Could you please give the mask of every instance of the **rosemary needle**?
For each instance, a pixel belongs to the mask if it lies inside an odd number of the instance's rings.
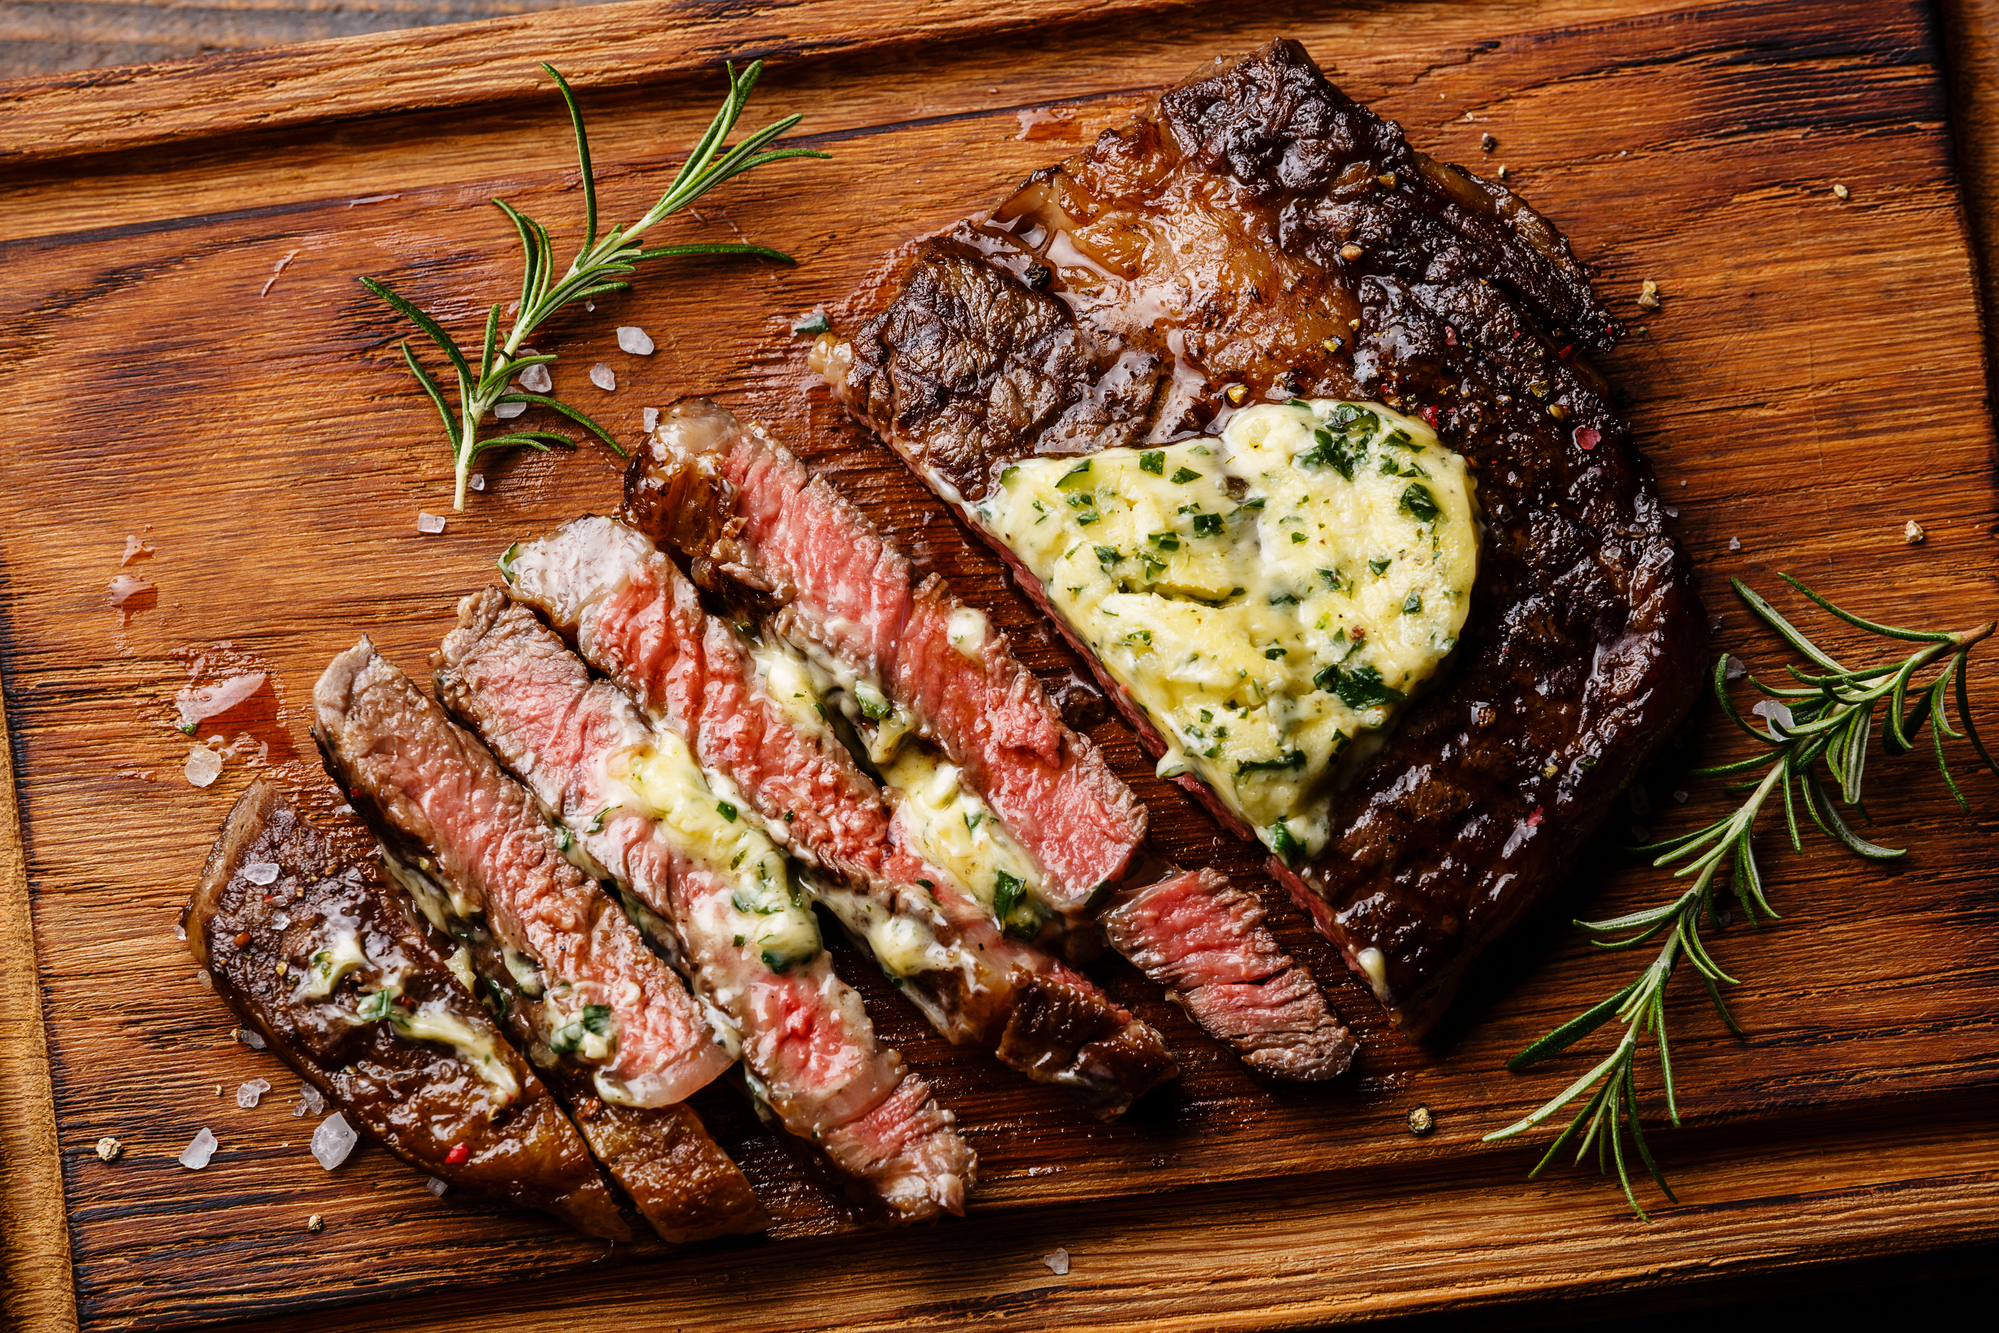
[[[1697,831],[1635,850],[1692,882],[1661,905],[1608,920],[1577,923],[1605,950],[1625,950],[1663,939],[1652,962],[1628,985],[1518,1052],[1506,1067],[1518,1071],[1554,1055],[1614,1020],[1625,1028],[1613,1051],[1543,1106],[1485,1140],[1502,1140],[1529,1131],[1581,1100],[1581,1105],[1533,1170],[1536,1175],[1571,1141],[1578,1161],[1594,1147],[1600,1171],[1613,1169],[1636,1216],[1646,1218],[1633,1187],[1625,1143],[1668,1201],[1677,1202],[1646,1142],[1638,1100],[1637,1065],[1648,1050],[1655,1050],[1669,1123],[1680,1124],[1666,1022],[1666,990],[1682,961],[1690,964],[1730,1032],[1744,1035],[1723,1001],[1720,986],[1737,984],[1714,960],[1700,935],[1703,917],[1715,929],[1724,924],[1720,896],[1730,894],[1751,926],[1779,918],[1767,898],[1753,843],[1757,819],[1773,796],[1780,797],[1791,846],[1802,851],[1797,805],[1829,837],[1865,859],[1894,859],[1906,854],[1860,837],[1838,808],[1861,810],[1867,748],[1880,712],[1882,748],[1893,757],[1915,748],[1926,725],[1939,771],[1960,807],[1970,807],[1945,761],[1944,739],[1968,739],[1986,768],[1999,769],[1973,726],[1966,680],[1967,654],[1995,631],[1993,622],[1960,632],[1908,630],[1872,622],[1844,611],[1787,574],[1780,577],[1836,619],[1885,639],[1920,645],[1898,660],[1851,669],[1820,648],[1739,579],[1730,582],[1747,607],[1808,662],[1787,667],[1793,685],[1767,685],[1750,674],[1749,683],[1767,697],[1752,711],[1765,720],[1760,729],[1743,718],[1729,695],[1728,657],[1715,662],[1712,685],[1726,718],[1763,747],[1758,755],[1696,771],[1694,776],[1729,778],[1728,789],[1749,791],[1735,812]],[[1961,732],[1951,728],[1946,706],[1954,693]],[[1918,687],[1916,676],[1941,661],[1936,676]]]
[[[829,155],[811,149],[766,147],[801,120],[795,113],[750,134],[731,148],[724,148],[763,69],[759,60],[740,71],[728,64],[730,93],[660,199],[632,224],[600,233],[596,187],[582,112],[568,81],[550,64],[540,66],[555,81],[572,121],[584,192],[586,237],[566,270],[558,271],[548,228],[501,199],[492,201],[514,225],[523,249],[523,272],[512,324],[501,337],[502,304],[490,305],[476,364],[436,320],[377,278],[360,277],[363,286],[417,326],[444,356],[456,381],[455,410],[438,381],[404,339],[399,350],[440,415],[455,463],[454,509],[463,511],[472,463],[482,452],[523,446],[541,451],[573,443],[567,436],[550,430],[522,429],[480,439],[481,422],[500,404],[529,404],[551,409],[592,433],[622,456],[625,452],[604,428],[583,412],[548,395],[508,387],[519,373],[558,360],[553,354],[522,353],[527,340],[545,321],[568,304],[630,287],[625,279],[641,261],[676,256],[755,256],[789,264],[793,259],[779,251],[748,243],[698,243],[644,248],[637,243],[646,231],[733,177],[769,163],[792,158],[823,158]]]

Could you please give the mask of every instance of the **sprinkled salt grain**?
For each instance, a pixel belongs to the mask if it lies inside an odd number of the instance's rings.
[[[546,364],[536,364],[523,371],[519,378],[520,387],[530,392],[546,394],[553,390],[552,377]]]
[[[105,1136],[99,1139],[96,1146],[96,1155],[103,1161],[108,1163],[117,1160],[123,1153],[123,1143],[115,1137]]]
[[[1689,798],[1689,793],[1685,790],[1675,790],[1672,794],[1673,799],[1678,803],[1685,803]]]
[[[267,886],[274,883],[278,877],[280,869],[276,863],[265,861],[247,862],[242,869],[243,878],[252,884],[259,886]]]
[[[198,688],[191,685],[177,693],[176,704],[180,719],[180,729],[191,733],[197,724],[209,718],[223,714],[251,697],[264,687],[268,676],[264,671],[236,675]]]
[[[174,936],[177,941],[183,942],[187,939],[185,928],[177,922],[174,929]]]
[[[272,924],[275,929],[282,930],[289,926],[291,919],[287,912],[280,910],[273,913]]]
[[[1793,715],[1788,706],[1777,700],[1762,700],[1752,707],[1752,713],[1765,719],[1773,735],[1782,734],[1789,731],[1794,725]]]
[[[215,751],[205,746],[197,745],[191,747],[184,766],[184,773],[189,784],[197,788],[205,788],[213,784],[221,774],[223,763],[221,756]]]
[[[504,420],[510,420],[525,414],[528,404],[522,402],[502,402],[495,407],[494,414],[497,419]]]
[[[1070,1256],[1065,1248],[1058,1248],[1042,1258],[1041,1262],[1054,1274],[1062,1277],[1070,1272]]]
[[[213,979],[206,970],[196,972],[197,983],[205,989],[213,991],[214,987]]]
[[[441,534],[445,531],[447,521],[445,517],[431,514],[425,511],[419,511],[416,525],[419,532],[431,535]]]
[[[203,1127],[176,1160],[184,1167],[191,1170],[201,1170],[208,1165],[219,1145],[218,1141],[207,1127]]]
[[[449,1188],[448,1183],[440,1178],[430,1177],[426,1183],[426,1189],[434,1195],[441,1197]]]
[[[244,1082],[239,1088],[237,1094],[237,1104],[243,1108],[252,1108],[258,1105],[262,1095],[273,1086],[266,1080],[259,1078]]]
[[[1679,509],[1667,505],[1664,509],[1665,514],[1670,518],[1678,519],[1679,515]]]
[[[635,326],[619,326],[616,331],[618,346],[625,352],[636,355],[651,355],[655,350],[655,343],[642,328]]]
[[[468,484],[473,491],[482,492],[486,490],[486,481],[482,473],[474,473],[469,477]]]
[[[322,1232],[324,1228],[324,1221],[321,1214],[310,1214],[307,1223],[307,1231],[316,1234]]]
[[[1732,536],[1729,540],[1728,549],[1733,552],[1742,550],[1742,544],[1739,538]]]
[[[1746,664],[1733,655],[1728,655],[1724,669],[1725,679],[1729,681],[1739,680],[1747,674]]]
[[[253,1029],[245,1027],[240,1027],[235,1030],[236,1039],[249,1048],[255,1050],[262,1050],[267,1048],[267,1043],[263,1036]]]
[[[601,362],[593,365],[590,370],[589,375],[590,381],[597,387],[607,392],[616,390],[617,384],[615,372],[607,365]]]
[[[332,1171],[348,1158],[358,1140],[358,1135],[347,1123],[341,1113],[336,1112],[320,1123],[314,1133],[311,1143],[311,1154],[325,1170]]]
[[[1912,519],[1906,522],[1903,532],[1905,542],[1910,545],[1921,544],[1926,538],[1926,530],[1916,521]]]
[[[642,416],[643,428],[648,434],[657,429],[660,417],[660,409],[653,407],[643,408]]]
[[[316,1086],[302,1080],[300,1084],[300,1100],[291,1113],[296,1118],[301,1118],[308,1114],[317,1115],[324,1111],[326,1105],[324,1096]]]

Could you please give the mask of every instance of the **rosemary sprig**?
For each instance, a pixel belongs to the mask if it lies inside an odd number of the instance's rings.
[[[1712,957],[1700,934],[1703,918],[1716,930],[1725,924],[1721,899],[1730,895],[1752,927],[1779,919],[1767,898],[1753,843],[1757,819],[1771,796],[1780,794],[1791,846],[1802,852],[1797,804],[1824,834],[1864,858],[1893,859],[1906,854],[1860,837],[1839,810],[1841,804],[1865,814],[1861,790],[1869,741],[1880,713],[1882,749],[1892,757],[1912,750],[1927,725],[1939,772],[1961,807],[1970,807],[1945,761],[1944,739],[1968,739],[1982,763],[1999,775],[1999,766],[1974,730],[1965,681],[1970,649],[1995,631],[1993,622],[1963,632],[1917,631],[1880,624],[1847,613],[1787,574],[1780,577],[1835,618],[1885,639],[1921,645],[1897,661],[1851,669],[1820,648],[1739,579],[1730,583],[1749,609],[1808,661],[1806,666],[1786,665],[1794,685],[1767,685],[1750,674],[1747,680],[1767,697],[1751,711],[1765,719],[1761,729],[1744,719],[1729,695],[1729,657],[1716,660],[1711,684],[1727,718],[1764,748],[1758,755],[1696,771],[1693,776],[1733,778],[1726,789],[1749,791],[1737,810],[1703,829],[1633,850],[1693,881],[1677,896],[1655,907],[1604,921],[1576,922],[1605,950],[1627,950],[1663,937],[1657,955],[1632,983],[1524,1048],[1506,1064],[1514,1072],[1545,1060],[1614,1020],[1625,1025],[1622,1038],[1608,1056],[1541,1107],[1485,1140],[1503,1140],[1534,1128],[1580,1100],[1581,1106],[1532,1171],[1535,1176],[1570,1142],[1578,1139],[1576,1161],[1595,1148],[1600,1172],[1613,1167],[1634,1214],[1646,1218],[1633,1187],[1626,1143],[1667,1200],[1677,1202],[1646,1143],[1638,1099],[1637,1064],[1655,1046],[1668,1120],[1680,1124],[1666,1024],[1666,990],[1682,961],[1690,963],[1726,1026],[1738,1037],[1745,1035],[1724,1003],[1719,986],[1738,984]],[[1952,729],[1945,705],[1954,691],[1962,732]],[[1942,659],[1942,670],[1918,687],[1916,676]]]
[[[641,247],[638,238],[662,220],[689,207],[717,185],[754,168],[785,159],[828,157],[815,149],[766,147],[802,119],[795,113],[750,134],[732,148],[723,148],[764,68],[758,60],[739,72],[728,64],[730,93],[658,202],[632,224],[600,234],[597,192],[583,117],[569,83],[550,63],[541,65],[558,87],[572,121],[584,192],[586,237],[566,271],[558,271],[550,235],[544,226],[499,198],[492,201],[514,225],[523,248],[523,273],[513,321],[504,338],[500,337],[501,303],[490,306],[476,364],[437,321],[376,277],[358,279],[367,289],[411,321],[442,351],[456,382],[457,409],[405,339],[399,346],[408,366],[438,410],[453,455],[455,472],[454,510],[464,510],[471,465],[482,452],[519,446],[545,451],[552,445],[573,445],[568,436],[549,430],[522,429],[480,439],[481,422],[498,404],[531,404],[554,410],[599,438],[622,456],[625,451],[605,429],[585,413],[550,396],[509,387],[509,380],[532,367],[556,362],[555,354],[521,354],[525,342],[539,327],[565,305],[631,286],[624,278],[643,260],[692,255],[756,256],[788,264],[792,257],[772,249],[747,243],[705,243]]]

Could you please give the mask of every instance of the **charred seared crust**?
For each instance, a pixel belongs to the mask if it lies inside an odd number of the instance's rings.
[[[1101,1121],[1118,1119],[1143,1093],[1177,1076],[1179,1069],[1158,1033],[1097,994],[1054,977],[1015,972],[1016,1001],[996,1051],[999,1060],[1039,1081],[1063,1085]]]
[[[1407,1032],[1422,1034],[1440,1017],[1473,957],[1554,887],[1615,797],[1669,736],[1695,698],[1707,627],[1686,560],[1670,539],[1655,482],[1582,350],[1607,350],[1619,331],[1561,234],[1504,188],[1417,153],[1399,130],[1331,87],[1296,42],[1281,41],[1198,74],[1075,157],[1034,176],[996,212],[922,245],[890,304],[827,363],[847,367],[835,391],[941,492],[978,498],[1004,464],[1029,454],[1081,452],[1062,425],[1101,410],[1113,418],[1085,447],[1205,429],[1235,384],[1246,401],[1290,395],[1376,400],[1422,416],[1474,466],[1485,531],[1471,613],[1447,678],[1412,710],[1342,798],[1331,843],[1311,864],[1272,868],[1355,965],[1368,950],[1377,993]],[[1159,244],[1151,225],[1203,229],[1213,249]],[[1072,264],[1047,259],[1056,232],[1095,257]],[[1177,378],[1154,365],[1160,337],[1175,339]],[[1175,302],[1164,316],[1142,313],[1153,297]]]

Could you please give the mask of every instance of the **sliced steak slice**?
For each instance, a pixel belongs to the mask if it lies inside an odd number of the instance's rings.
[[[1068,161],[1037,173],[996,211],[923,244],[883,310],[846,342],[828,334],[813,353],[837,394],[946,499],[972,518],[1011,462],[1215,433],[1235,403],[1293,396],[1379,402],[1423,419],[1474,466],[1485,531],[1467,620],[1441,685],[1415,704],[1342,790],[1323,852],[1272,869],[1411,1034],[1431,1028],[1477,954],[1551,889],[1634,772],[1652,757],[1695,698],[1707,629],[1686,562],[1669,538],[1657,489],[1598,375],[1575,352],[1608,349],[1617,329],[1559,232],[1504,188],[1421,155],[1389,124],[1329,85],[1297,42],[1280,41],[1204,70]],[[1162,740],[1096,663],[1148,745]],[[1233,827],[1244,827],[1205,787],[1197,789]],[[1047,596],[1015,558],[1024,589]]]
[[[1309,970],[1286,955],[1264,925],[1261,904],[1210,869],[1175,875],[1138,891],[1106,913],[1102,919],[1115,947],[1179,1002],[1205,1031],[1234,1047],[1252,1069],[1272,1077],[1298,1081],[1318,1081],[1336,1077],[1349,1068],[1357,1043],[1331,1010]]]
[[[462,601],[459,621],[436,660],[440,695],[565,824],[583,852],[628,894],[628,908],[677,951],[698,995],[736,1028],[753,1089],[792,1138],[821,1152],[867,1201],[901,1222],[961,1211],[976,1159],[922,1083],[893,1050],[880,1047],[858,996],[834,975],[810,908],[794,893],[783,857],[728,794],[717,792],[677,734],[650,726],[630,698],[611,682],[592,680],[585,664],[527,610],[489,588]]]
[[[1025,669],[980,612],[959,602],[936,575],[920,580],[908,560],[822,478],[814,478],[783,445],[709,401],[694,398],[669,409],[628,473],[625,515],[644,532],[685,552],[696,578],[712,587],[745,586],[784,611],[779,627],[824,650],[912,716],[922,734],[934,740],[1048,872],[1044,890],[1058,910],[1078,911],[1098,889],[1119,880],[1146,831],[1144,810],[1085,737],[1069,730],[1032,673]]]
[[[326,835],[300,817],[272,782],[254,781],[231,811],[181,919],[191,951],[242,1024],[261,1034],[280,1058],[330,1099],[348,1121],[416,1169],[458,1186],[552,1213],[585,1234],[623,1241],[631,1236],[581,1139],[529,1065],[516,1053],[447,964],[443,943],[412,916],[374,861],[341,864]]]
[[[838,878],[805,876],[805,884],[948,1040],[995,1045],[1009,1021],[1020,987],[1040,975],[1055,976],[1120,1020],[1114,1029],[1134,1057],[1117,1062],[1049,1062],[1016,1041],[1006,1044],[1016,1066],[1036,1078],[1064,1084],[1100,1114],[1121,1114],[1137,1096],[1176,1073],[1162,1039],[1041,950],[1003,933],[992,909],[955,874],[923,859],[906,823],[909,807],[895,809],[832,732],[802,663],[786,655],[781,644],[752,645],[731,625],[703,611],[693,586],[644,536],[622,523],[596,517],[574,520],[546,538],[515,544],[504,561],[509,593],[575,641],[586,660],[626,689],[650,720],[686,740],[702,766],[733,781],[754,814],[797,855]],[[1117,1077],[1110,1085],[1091,1085],[1073,1068]]]
[[[517,1043],[537,1058],[545,1077],[571,1105],[587,1143],[663,1239],[677,1243],[763,1229],[769,1221],[741,1172],[709,1135],[694,1110],[680,1103],[735,1062],[674,971],[649,949],[619,907],[562,855],[553,831],[526,790],[502,772],[490,753],[365,639],[333,661],[316,685],[314,733],[331,771],[399,864],[399,875],[435,926],[464,941],[488,998]]]

